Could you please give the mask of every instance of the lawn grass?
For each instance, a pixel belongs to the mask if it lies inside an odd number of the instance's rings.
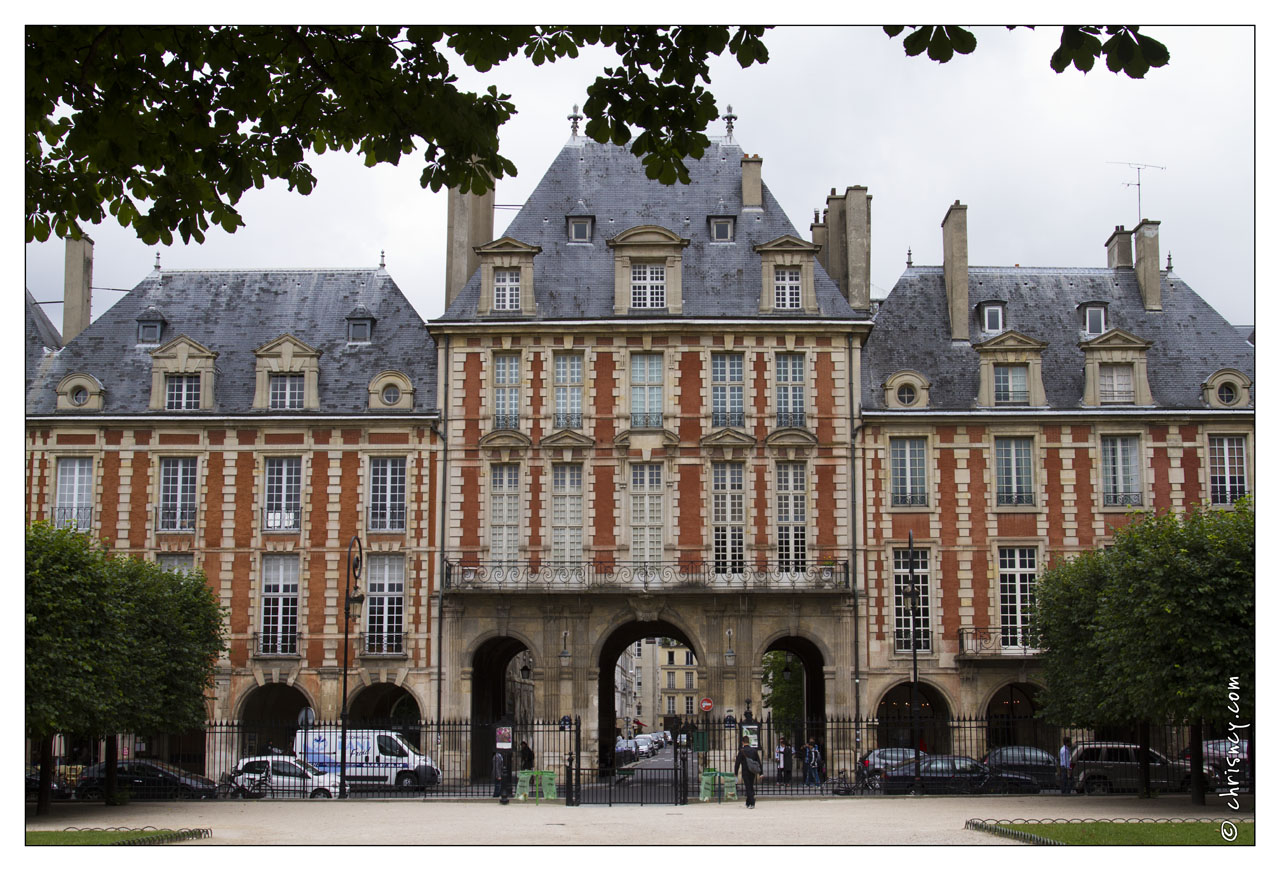
[[[1223,836],[1220,822],[1198,822],[1119,823],[1111,822],[1065,823],[1003,823],[1002,827],[1074,845],[1254,845],[1254,822],[1235,823],[1237,839],[1228,842]]]
[[[69,831],[35,830],[26,832],[26,845],[107,845],[140,838],[174,834],[173,830],[148,830],[100,831]]]

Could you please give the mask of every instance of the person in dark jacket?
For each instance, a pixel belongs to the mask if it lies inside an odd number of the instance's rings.
[[[741,745],[735,760],[734,771],[735,777],[741,771],[744,784],[745,808],[755,808],[755,785],[756,776],[747,765],[747,759],[753,760],[758,770],[762,772],[763,768],[757,748],[751,747],[748,737],[744,735],[741,740]]]
[[[532,770],[534,767],[534,754],[531,748],[526,741],[521,741],[520,750],[520,766],[521,770]]]
[[[496,749],[492,761],[492,775],[494,779],[494,798],[503,798],[503,793],[504,780],[506,769],[505,759],[501,750]]]

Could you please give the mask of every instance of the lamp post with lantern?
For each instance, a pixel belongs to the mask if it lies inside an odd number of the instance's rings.
[[[353,612],[358,623],[360,606],[365,598],[359,587],[363,556],[362,544],[357,534],[350,540],[348,549],[346,583],[344,599],[344,631],[342,687],[340,769],[339,798],[348,798],[348,792],[346,774],[347,752],[348,703],[349,637],[349,630]],[[356,583],[354,593],[351,586],[353,576]],[[353,558],[353,547],[356,551]]]
[[[916,560],[913,531],[908,531],[908,588],[904,595],[910,610],[910,641],[912,657],[912,677],[910,702],[912,747],[913,751],[914,768],[913,792],[918,795],[922,793],[918,728],[918,666],[916,629],[919,592],[916,583]]]

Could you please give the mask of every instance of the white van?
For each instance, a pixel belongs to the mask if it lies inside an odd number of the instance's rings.
[[[439,782],[440,772],[431,759],[420,751],[411,739],[402,733],[386,729],[357,729],[346,731],[347,754],[346,777],[348,788],[396,786],[401,789],[435,785]],[[295,736],[294,754],[324,771],[336,774],[340,773],[341,730],[330,728],[298,730]]]

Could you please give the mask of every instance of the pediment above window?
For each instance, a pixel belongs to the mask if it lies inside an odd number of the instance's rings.
[[[319,359],[322,352],[303,342],[290,334],[285,334],[256,349],[255,391],[253,405],[254,409],[266,409],[271,407],[271,375],[300,375],[304,376],[302,409],[314,409],[319,407],[318,386]]]
[[[761,290],[759,308],[760,313],[814,313],[818,311],[814,284],[813,265],[820,246],[788,234],[752,247],[761,260]]]
[[[973,345],[974,350],[979,352],[1020,351],[1037,354],[1047,348],[1047,343],[1036,340],[1020,332],[1013,330],[1009,330],[988,340]]]
[[[482,258],[487,255],[506,254],[525,254],[532,256],[541,253],[542,247],[522,242],[510,236],[505,236],[486,244],[474,247],[475,252]]]
[[[804,240],[792,235],[788,234],[752,247],[755,252],[761,254],[781,252],[802,252],[811,256],[815,256],[821,250],[821,246]]]
[[[477,306],[477,313],[483,315],[518,316],[534,314],[536,310],[536,299],[534,289],[534,258],[543,251],[541,247],[525,243],[505,235],[497,240],[474,248],[480,263],[480,295]]]
[[[1079,347],[1087,353],[1091,351],[1110,350],[1130,350],[1136,352],[1144,352],[1151,347],[1152,343],[1122,329],[1115,328],[1093,339],[1079,343]]]
[[[1152,343],[1124,330],[1116,328],[1090,340],[1080,342],[1079,346],[1084,354],[1084,391],[1081,399],[1082,405],[1089,407],[1112,404],[1145,406],[1153,404],[1148,378],[1146,354]]]
[[[725,447],[731,448],[746,447],[753,447],[757,444],[755,438],[738,430],[724,427],[705,436],[700,441],[700,445],[706,448]]]
[[[614,315],[623,316],[636,309],[651,313],[664,312],[673,315],[682,314],[682,253],[691,241],[668,229],[657,225],[640,225],[623,230],[605,242],[614,255]]]
[[[267,343],[255,350],[255,356],[278,358],[284,368],[282,371],[294,371],[298,368],[301,361],[306,358],[318,358],[322,352],[308,345],[290,334],[286,334]]]
[[[561,429],[541,439],[539,443],[539,447],[550,448],[588,448],[594,446],[594,439],[577,431],[568,429]]]
[[[479,439],[478,446],[483,449],[492,450],[526,450],[531,447],[532,441],[529,436],[519,431],[503,429],[489,432]]]
[[[152,359],[152,386],[149,407],[152,411],[166,409],[166,375],[200,375],[199,410],[213,409],[214,385],[216,373],[215,362],[218,354],[185,335],[181,335],[149,353]]]
[[[181,335],[149,353],[154,361],[165,360],[174,361],[178,367],[186,367],[195,361],[216,359],[218,353],[211,350],[185,335]]]
[[[678,446],[680,442],[679,436],[674,432],[664,429],[660,430],[654,429],[633,430],[627,429],[617,434],[613,440],[615,447],[628,448],[632,447],[633,442],[657,440],[663,448],[670,448]]]
[[[817,439],[815,435],[806,429],[791,427],[786,427],[772,431],[764,440],[765,446],[771,449],[794,449],[807,450],[817,445]]]
[[[639,225],[622,231],[606,241],[607,245],[612,248],[631,245],[654,245],[686,247],[692,240],[683,238],[677,233],[659,225]]]

